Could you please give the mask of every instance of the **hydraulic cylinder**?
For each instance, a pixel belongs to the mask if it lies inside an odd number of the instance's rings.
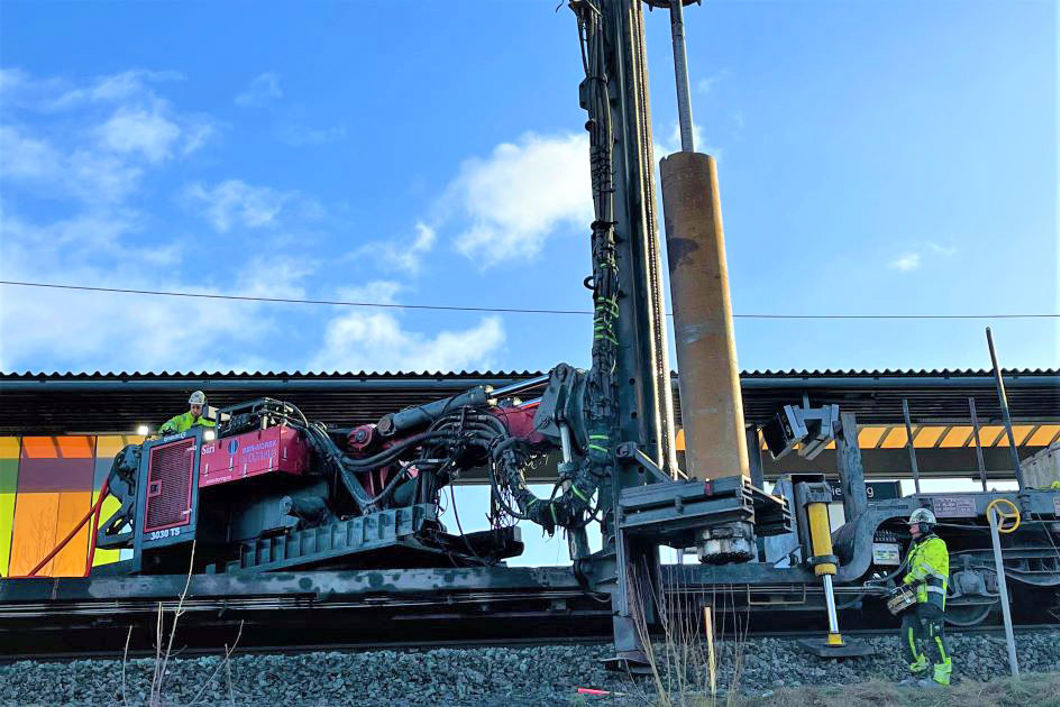
[[[837,611],[834,596],[833,577],[837,571],[836,558],[833,553],[830,523],[827,504],[822,502],[810,502],[806,508],[813,555],[811,559],[815,575],[822,578],[829,628],[826,644],[830,646],[841,646],[845,643],[839,631]]]

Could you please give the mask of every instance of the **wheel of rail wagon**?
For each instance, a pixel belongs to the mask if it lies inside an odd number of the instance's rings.
[[[946,607],[945,620],[947,625],[962,628],[976,626],[985,622],[1000,605],[998,601],[981,604],[951,605]]]

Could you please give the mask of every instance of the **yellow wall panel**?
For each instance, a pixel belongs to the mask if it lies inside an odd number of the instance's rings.
[[[8,576],[15,504],[16,503],[19,447],[19,438],[6,437],[0,439],[0,577]]]
[[[97,437],[96,446],[96,458],[112,460],[123,447],[129,444],[139,444],[144,440],[144,436],[134,435],[101,435]]]
[[[17,437],[0,437],[0,459],[18,459],[20,455],[20,439]]]
[[[114,550],[96,549],[93,559],[93,566],[97,566],[117,561],[120,559],[120,550]],[[122,506],[114,496],[108,496],[103,503],[99,519],[99,525],[101,525]],[[94,489],[92,497],[93,505],[98,499],[99,491]]]

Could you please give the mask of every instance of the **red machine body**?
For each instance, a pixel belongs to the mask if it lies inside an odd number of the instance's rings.
[[[536,401],[509,407],[498,407],[490,409],[490,413],[502,420],[511,434],[530,444],[540,444],[545,440],[544,436],[535,428],[534,417],[540,404]]]
[[[199,488],[207,487],[271,473],[302,475],[309,467],[309,449],[299,432],[289,427],[276,426],[202,444],[200,464]]]

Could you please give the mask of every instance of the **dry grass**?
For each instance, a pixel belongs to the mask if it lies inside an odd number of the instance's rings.
[[[984,682],[961,680],[946,688],[913,688],[875,678],[846,686],[783,688],[762,691],[757,695],[742,695],[741,676],[749,616],[731,605],[723,593],[698,596],[699,604],[711,608],[713,621],[704,622],[708,629],[733,636],[729,640],[716,644],[714,631],[704,635],[703,627],[689,615],[666,606],[661,594],[653,597],[658,607],[662,636],[649,632],[642,603],[634,592],[631,596],[631,607],[651,671],[650,680],[631,689],[626,702],[664,707],[1060,707],[1060,673],[1027,673],[1018,678],[1003,678]],[[727,678],[722,686],[717,683],[723,663]]]
[[[164,603],[158,601],[154,642],[155,652],[147,707],[164,707],[170,703],[164,692],[164,682],[169,672],[170,659],[175,657],[174,646],[179,620],[186,611],[185,604],[192,580],[196,542],[192,541],[188,570],[184,587],[173,609],[171,622],[168,631],[165,626],[166,612]],[[237,634],[231,646],[225,644],[222,659],[204,682],[188,707],[201,703],[209,686],[216,680],[221,670],[225,670],[230,704],[235,704],[231,675],[231,656],[237,647],[243,632],[244,622],[241,620]],[[134,628],[130,626],[127,634],[122,661],[121,678],[122,705],[128,706],[127,671],[129,648]]]
[[[640,703],[662,707],[732,707],[737,704],[750,616],[731,605],[727,592],[696,592],[694,602],[703,608],[703,625],[698,616],[668,605],[661,593],[653,589],[654,604],[657,608],[661,636],[650,631],[646,620],[644,602],[635,590],[630,593],[630,606],[640,641],[644,648],[650,672],[649,685],[639,684],[632,688],[630,697]],[[730,634],[729,640],[719,644],[716,637],[720,634]],[[635,569],[633,587],[640,587]],[[718,683],[724,671],[723,685]]]
[[[922,689],[901,687],[893,683],[874,679],[860,684],[840,687],[808,687],[781,689],[767,696],[742,697],[734,703],[741,707],[899,707],[1060,707],[1060,673],[1026,674],[1017,679],[1009,678],[987,682],[961,681],[946,689]],[[702,701],[701,706],[711,705],[710,701]]]

